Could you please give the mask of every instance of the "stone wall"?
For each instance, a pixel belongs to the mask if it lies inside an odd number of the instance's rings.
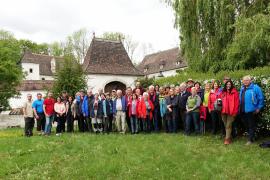
[[[15,127],[24,127],[24,119],[22,115],[12,115],[4,114],[0,114],[0,129],[10,128]]]

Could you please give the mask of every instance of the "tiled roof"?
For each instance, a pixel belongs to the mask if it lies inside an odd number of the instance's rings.
[[[121,75],[125,75],[140,76],[144,74],[138,70],[132,63],[121,41],[114,41],[106,40],[98,38],[93,38],[87,53],[84,60],[83,67],[87,74],[104,74]]]
[[[39,67],[40,75],[52,76],[53,74],[53,72],[51,70],[51,60],[54,59],[55,59],[56,65],[56,71],[58,68],[59,64],[61,64],[64,60],[64,58],[62,57],[51,56],[47,55],[31,53],[30,51],[26,51],[23,56],[21,63],[32,63],[39,64]]]
[[[181,55],[179,48],[175,48],[163,51],[162,51],[145,56],[143,60],[137,67],[140,70],[146,75],[155,73],[159,73],[161,71],[167,71],[187,67],[187,64],[183,57]],[[144,70],[147,69],[146,71]]]

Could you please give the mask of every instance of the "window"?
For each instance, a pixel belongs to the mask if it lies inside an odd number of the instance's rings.
[[[33,69],[31,67],[29,70],[30,73],[33,73]]]
[[[180,65],[180,61],[177,61],[176,64],[178,67]]]
[[[144,68],[144,72],[147,72],[148,68]]]
[[[160,70],[164,68],[164,65],[162,63],[160,66]]]
[[[44,76],[43,78],[40,79],[45,80]]]

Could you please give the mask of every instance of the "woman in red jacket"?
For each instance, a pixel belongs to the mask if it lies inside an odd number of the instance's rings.
[[[231,143],[231,136],[232,128],[232,124],[235,118],[238,113],[239,105],[239,95],[238,91],[234,88],[233,82],[230,80],[225,83],[222,94],[222,120],[223,120],[226,131],[226,135],[225,137],[224,144],[227,145]]]
[[[144,92],[143,95],[143,97],[139,103],[138,110],[140,118],[142,118],[143,124],[143,131],[146,132],[150,132],[151,130],[151,123],[150,121],[152,120],[154,107],[153,103],[149,100],[149,96],[147,92]]]
[[[218,129],[221,128],[219,127],[222,122],[221,115],[222,105],[221,98],[222,90],[220,87],[220,82],[217,80],[215,80],[212,85],[212,89],[210,92],[208,102],[208,109],[211,116],[212,124],[212,134],[216,134]]]

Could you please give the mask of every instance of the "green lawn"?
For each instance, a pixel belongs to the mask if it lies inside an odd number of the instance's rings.
[[[115,134],[105,135],[83,134],[78,133],[74,134],[65,134],[60,137],[52,136],[48,137],[36,136],[30,138],[22,137],[22,129],[0,130],[0,179],[98,179],[269,179],[270,175],[270,153],[269,149],[260,149],[257,144],[249,146],[245,146],[245,139],[239,139],[229,146],[224,146],[219,136],[216,137],[209,135],[201,137],[197,136],[186,137],[181,134],[169,135],[164,133],[147,135],[123,135]]]

